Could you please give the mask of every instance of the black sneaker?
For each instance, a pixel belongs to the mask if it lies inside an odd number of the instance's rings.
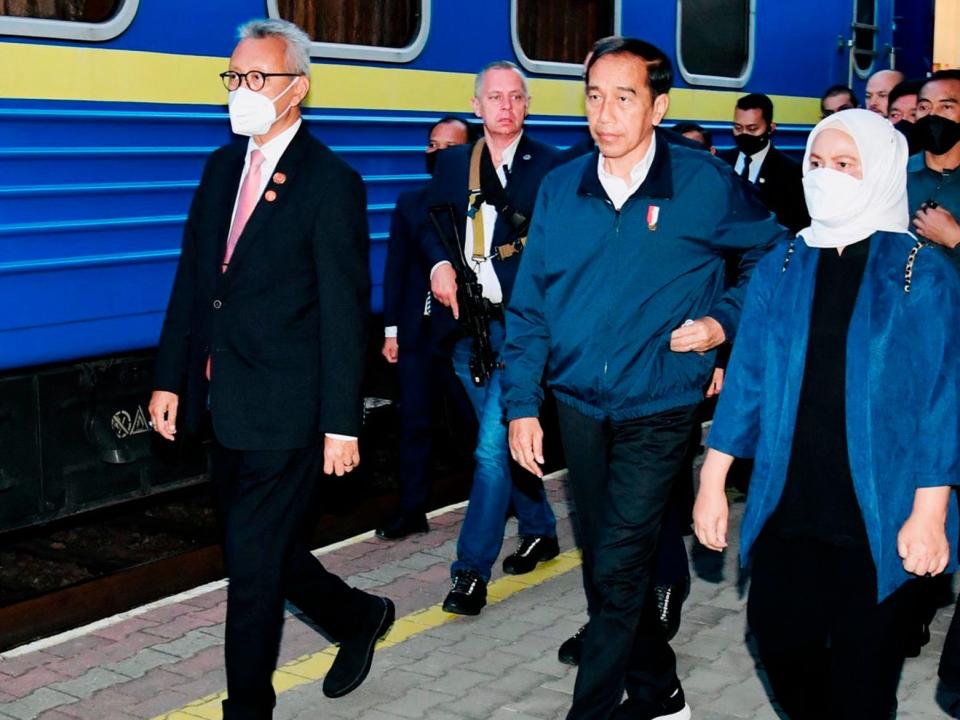
[[[458,571],[454,575],[452,588],[444,601],[442,608],[445,612],[463,615],[478,615],[486,603],[486,582],[474,571]]]
[[[404,538],[412,534],[423,534],[429,532],[429,527],[426,516],[422,513],[404,514],[401,513],[390,520],[376,530],[376,536],[385,540],[395,540]]]
[[[670,693],[660,701],[653,703],[634,700],[629,698],[620,705],[613,713],[612,720],[691,720],[691,711],[685,701],[684,694],[679,683]]]
[[[680,625],[682,606],[690,590],[690,579],[688,577],[678,583],[661,585],[654,585],[654,592],[657,608],[657,617],[665,632],[667,640],[671,640],[676,634]]]
[[[521,536],[516,551],[504,559],[502,567],[504,573],[517,575],[531,572],[539,562],[555,558],[559,553],[559,547],[556,537],[540,536]]]
[[[574,666],[579,665],[582,652],[584,634],[588,625],[583,625],[574,635],[562,643],[558,651],[558,660],[562,663]]]

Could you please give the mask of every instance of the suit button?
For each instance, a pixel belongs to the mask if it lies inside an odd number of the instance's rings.
[[[216,298],[213,302],[213,308],[217,310],[221,309],[222,305],[222,304],[221,300],[217,299]]]

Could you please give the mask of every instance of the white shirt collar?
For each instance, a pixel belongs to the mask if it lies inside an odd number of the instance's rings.
[[[298,131],[302,123],[302,118],[298,118],[295,123],[278,135],[262,145],[258,145],[255,141],[253,137],[249,138],[246,156],[248,163],[250,154],[255,149],[260,150],[264,156],[266,164],[275,167],[281,157]]]
[[[520,141],[523,135],[522,129],[521,132],[513,142],[502,151],[500,167],[497,168],[498,172],[504,165],[508,167],[507,168],[512,170],[513,161]]]
[[[629,197],[640,187],[647,177],[655,156],[656,146],[656,137],[654,133],[651,137],[650,145],[644,156],[634,166],[630,172],[630,181],[629,185],[621,178],[605,169],[605,157],[602,153],[598,153],[598,179],[617,210],[619,210]]]

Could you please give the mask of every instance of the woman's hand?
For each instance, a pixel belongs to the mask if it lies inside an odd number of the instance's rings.
[[[729,509],[725,493],[725,480],[734,457],[709,448],[700,476],[700,484],[693,510],[694,531],[698,539],[705,547],[719,552],[727,547],[727,536]]]
[[[897,541],[898,551],[906,571],[919,576],[941,574],[950,560],[950,549],[945,530],[946,514],[950,491],[950,487],[933,487],[931,488],[919,488],[916,492],[913,511],[898,533]]]

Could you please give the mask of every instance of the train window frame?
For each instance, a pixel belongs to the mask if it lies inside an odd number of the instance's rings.
[[[140,0],[121,0],[114,16],[103,22],[96,23],[28,17],[0,16],[0,36],[16,36],[94,42],[110,40],[117,37],[130,27],[138,11]]]
[[[851,54],[849,61],[855,76],[862,80],[868,79],[875,69],[879,55],[878,45],[879,41],[879,25],[878,21],[879,9],[879,0],[873,0],[874,29],[872,33],[871,57],[870,62],[866,69],[859,69],[854,52],[858,49],[856,45],[856,30],[854,26],[858,23],[859,9],[860,4],[865,1],[869,2],[872,0],[853,0],[851,7],[852,12],[851,27],[851,43],[850,50]]]
[[[344,60],[357,60],[396,63],[406,63],[416,59],[423,51],[430,35],[432,15],[432,0],[419,0],[421,9],[420,13],[421,19],[417,33],[407,46],[400,48],[391,48],[378,46],[311,41],[310,54],[312,58],[318,58]],[[283,19],[279,11],[278,0],[267,0],[268,17],[275,19]]]
[[[510,0],[510,26],[511,42],[516,56],[521,67],[530,72],[547,75],[571,76],[582,79],[584,72],[583,63],[568,63],[535,59],[528,56],[524,50],[519,39],[518,18],[518,0]],[[614,22],[613,35],[620,35],[622,30],[622,8],[623,0],[613,0],[614,8]]]
[[[732,77],[700,74],[691,72],[687,69],[683,61],[682,44],[682,22],[683,0],[677,0],[676,27],[676,35],[675,42],[677,66],[684,81],[691,85],[697,85],[732,88],[744,88],[752,74],[756,56],[756,0],[750,0],[749,8],[747,58],[744,68],[740,76]]]

